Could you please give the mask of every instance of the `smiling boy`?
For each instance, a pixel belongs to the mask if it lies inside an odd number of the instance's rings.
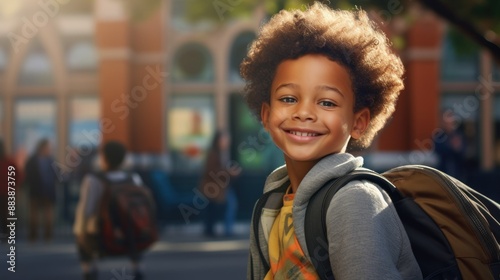
[[[254,208],[247,279],[318,279],[317,274],[306,248],[304,218],[309,198],[328,181],[346,174],[363,165],[363,159],[345,152],[350,147],[366,148],[392,113],[398,96],[403,87],[402,76],[404,71],[400,59],[391,52],[387,38],[378,30],[363,11],[335,11],[317,2],[305,11],[283,11],[273,17],[262,29],[241,66],[241,73],[246,82],[246,100],[253,112],[257,115],[277,146],[284,152],[285,164],[269,175],[263,191],[268,198],[263,205],[258,202]],[[327,211],[328,248],[332,270],[336,279],[422,279],[421,272],[411,250],[408,238],[390,198],[376,185],[367,181],[353,181],[335,195]]]

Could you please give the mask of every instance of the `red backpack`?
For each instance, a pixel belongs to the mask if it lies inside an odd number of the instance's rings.
[[[111,182],[105,174],[101,173],[96,175],[103,183],[104,191],[100,202],[99,217],[99,230],[100,248],[102,255],[128,255],[140,253],[149,247],[158,240],[158,231],[155,214],[155,204],[149,188],[135,184],[130,173],[125,180]]]

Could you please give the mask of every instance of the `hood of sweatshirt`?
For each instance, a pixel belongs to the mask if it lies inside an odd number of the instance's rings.
[[[292,212],[296,236],[306,256],[308,255],[305,239],[304,223],[305,219],[305,214],[310,197],[327,182],[334,178],[340,177],[363,165],[363,158],[354,156],[348,153],[340,153],[327,156],[322,159],[308,172],[299,185],[294,198],[293,208]],[[288,173],[285,165],[270,173],[265,184],[264,193],[284,185],[288,180]]]
[[[310,198],[323,184],[332,179],[342,176],[363,165],[363,157],[355,157],[348,153],[341,153],[327,156],[320,160],[306,175],[300,184],[295,195],[294,204],[297,206],[307,204]],[[289,180],[286,165],[283,165],[275,170],[267,177],[264,188],[264,193],[268,192],[281,186]]]

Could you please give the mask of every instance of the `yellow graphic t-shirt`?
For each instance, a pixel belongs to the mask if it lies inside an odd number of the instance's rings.
[[[268,245],[270,262],[271,267],[264,280],[283,279],[295,279],[300,280],[319,279],[314,267],[305,256],[296,237],[293,225],[292,209],[294,194],[286,194],[283,199],[283,206],[280,211],[274,222],[270,232]]]

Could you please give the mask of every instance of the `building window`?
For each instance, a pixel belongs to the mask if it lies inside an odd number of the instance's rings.
[[[94,44],[92,42],[82,41],[84,42],[79,42],[72,45],[68,52],[67,57],[67,65],[68,69],[75,71],[82,71],[93,70],[97,69],[98,62],[96,49]]]
[[[243,81],[240,75],[240,65],[243,60],[246,56],[249,48],[251,44],[256,37],[254,32],[250,31],[246,31],[238,35],[234,41],[231,49],[230,56],[229,78],[230,82],[243,82]]]
[[[189,43],[179,48],[174,56],[174,61],[172,77],[174,82],[190,82],[205,83],[214,81],[214,63],[211,55],[207,48],[201,45],[193,43]]]
[[[284,164],[284,160],[282,152],[274,145],[269,135],[262,126],[252,114],[244,102],[240,94],[231,94],[230,101],[230,127],[232,132],[233,142],[231,153],[233,157],[240,165],[243,169],[252,172],[269,172]]]
[[[469,53],[461,53],[457,51],[452,42],[449,34],[444,37],[441,67],[441,79],[446,82],[476,82],[479,75],[479,52]]]
[[[38,86],[51,85],[54,83],[53,70],[51,63],[48,56],[42,51],[37,49],[29,53],[24,62],[22,66],[20,75],[19,80],[19,84],[25,86]]]
[[[466,121],[475,121],[479,119],[480,102],[479,97],[473,92],[461,92],[457,93],[449,92],[445,92],[442,97],[441,104],[441,111],[450,110],[452,111],[455,117],[453,118],[459,123]]]
[[[86,147],[97,147],[101,138],[101,134],[99,126],[100,112],[100,103],[98,97],[73,97],[70,102],[70,113],[69,136],[69,142],[70,146],[75,148]]]
[[[184,94],[180,95],[173,95],[170,99],[170,108],[168,112],[168,124],[167,126],[169,151],[172,157],[173,166],[173,170],[187,172],[201,170],[206,152],[210,144],[211,139],[216,127],[215,118],[214,102],[211,94],[195,95],[189,95]]]
[[[49,139],[53,147],[53,152],[55,149],[57,136],[56,121],[56,105],[55,100],[48,98],[32,98],[28,99],[20,99],[16,100],[14,110],[14,137],[13,141],[14,145],[14,150],[21,159],[25,159],[30,154],[34,151],[36,144],[40,139],[45,138]]]

